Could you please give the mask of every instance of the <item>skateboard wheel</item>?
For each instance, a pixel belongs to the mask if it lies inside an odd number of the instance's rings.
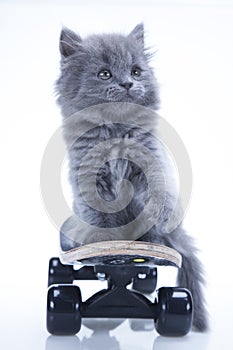
[[[79,287],[72,285],[59,285],[55,286],[51,286],[48,291],[47,304],[47,328],[48,332],[54,335],[73,335],[79,332],[81,325],[81,315],[80,311],[81,301],[81,293]]]
[[[134,278],[133,283],[133,289],[142,293],[146,294],[150,294],[154,292],[156,288],[157,282],[157,270],[158,269],[154,268],[149,270],[151,271],[145,277],[143,276],[138,275],[138,276]]]
[[[187,334],[191,329],[192,325],[193,314],[192,299],[191,293],[186,289],[174,287],[175,288],[164,287],[159,289],[158,294],[158,301],[160,308],[160,312],[158,318],[155,322],[155,327],[157,331],[160,335],[167,336],[183,336]]]
[[[54,257],[50,259],[49,263],[48,282],[48,286],[55,284],[69,284],[73,283],[73,266],[69,265],[63,265],[58,257]]]

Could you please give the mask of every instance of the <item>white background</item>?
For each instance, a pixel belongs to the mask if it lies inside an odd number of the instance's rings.
[[[189,349],[212,350],[232,347],[231,333],[233,308],[232,255],[232,221],[233,175],[232,157],[233,79],[233,1],[218,0],[186,1],[151,0],[83,1],[60,0],[26,1],[0,0],[0,57],[1,159],[1,169],[0,196],[1,200],[0,309],[0,349],[96,349],[104,347],[108,349]],[[54,83],[59,71],[58,38],[63,24],[84,34],[108,31],[130,32],[142,20],[145,25],[148,45],[153,47],[158,51],[152,63],[160,84],[161,106],[160,114],[172,124],[183,140],[192,162],[194,181],[192,200],[184,225],[196,239],[207,274],[206,294],[211,320],[211,331],[205,335],[192,333],[182,339],[169,339],[158,337],[154,330],[139,332],[132,331],[127,320],[109,334],[105,330],[93,332],[84,326],[77,337],[60,338],[50,337],[45,328],[47,266],[50,256],[58,254],[58,232],[49,219],[43,207],[40,194],[40,164],[47,142],[61,122],[60,112],[55,102]]]

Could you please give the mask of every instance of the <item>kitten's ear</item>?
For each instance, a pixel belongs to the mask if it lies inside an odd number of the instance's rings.
[[[60,52],[63,57],[67,57],[73,54],[77,51],[82,40],[80,36],[69,29],[64,27],[61,32],[60,37],[60,45],[59,43]]]
[[[129,35],[129,37],[134,38],[137,40],[140,45],[144,48],[144,27],[143,23],[141,23],[137,25]]]

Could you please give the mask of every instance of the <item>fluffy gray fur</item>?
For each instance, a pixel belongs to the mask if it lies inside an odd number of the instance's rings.
[[[60,38],[61,66],[61,74],[57,82],[58,102],[61,108],[64,121],[64,134],[69,135],[67,119],[76,113],[89,107],[111,102],[127,102],[157,110],[159,101],[156,81],[149,65],[150,55],[144,46],[144,26],[140,24],[127,36],[116,34],[92,35],[84,39],[77,34],[66,28],[62,30]],[[170,199],[174,197],[171,189],[167,195],[162,217],[162,222],[156,224],[144,235],[139,240],[152,242],[166,245],[175,249],[181,253],[183,260],[182,266],[178,274],[178,285],[189,289],[192,293],[194,304],[194,327],[200,331],[205,331],[207,327],[207,317],[202,289],[202,285],[204,281],[202,266],[196,255],[197,251],[192,238],[188,236],[180,224],[170,233],[163,232],[163,223],[165,224],[168,215],[173,209],[174,203]],[[134,197],[131,205],[127,207],[127,211],[120,211],[112,216],[104,213],[94,211],[87,205],[84,211],[80,204],[76,170],[85,150],[91,147],[99,140],[106,140],[112,137],[122,135],[121,131],[108,124],[103,129],[94,129],[93,133],[89,132],[78,144],[74,143],[69,151],[70,171],[70,177],[74,198],[74,212],[89,220],[91,224],[100,227],[116,227],[136,217],[144,204],[140,195],[140,200]],[[116,190],[119,179],[126,178],[132,182],[134,187],[146,192],[147,188],[145,179],[137,167],[126,159],[118,162],[105,164],[99,171],[96,184],[98,191],[102,198],[110,202],[116,198]],[[64,251],[77,246],[77,241],[70,239],[66,233],[71,229],[75,230],[75,218],[69,218],[64,224],[61,230],[61,246]],[[142,133],[139,137],[141,142],[146,145],[152,151],[156,152],[156,146],[147,135]],[[102,70],[110,70],[111,78],[103,81],[98,74]],[[137,130],[132,128],[122,132],[129,137],[137,137]],[[140,68],[141,76],[131,76],[134,68]]]

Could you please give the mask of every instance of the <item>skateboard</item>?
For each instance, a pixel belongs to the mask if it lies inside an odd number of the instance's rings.
[[[176,251],[168,247],[156,244],[138,241],[107,241],[84,245],[61,253],[60,258],[56,257],[50,259],[49,266],[47,308],[47,330],[54,335],[69,335],[78,333],[81,327],[82,318],[128,318],[153,319],[155,323],[155,329],[162,336],[184,336],[189,332],[192,326],[193,312],[193,303],[190,291],[184,288],[176,287],[163,287],[158,289],[153,303],[147,296],[156,290],[157,280],[157,266],[173,266],[180,269],[182,262],[181,255]],[[82,301],[81,291],[78,285],[72,283],[80,280],[98,280],[107,281],[107,288],[100,291],[91,296],[88,300]],[[80,265],[79,269],[74,268],[75,265]]]

